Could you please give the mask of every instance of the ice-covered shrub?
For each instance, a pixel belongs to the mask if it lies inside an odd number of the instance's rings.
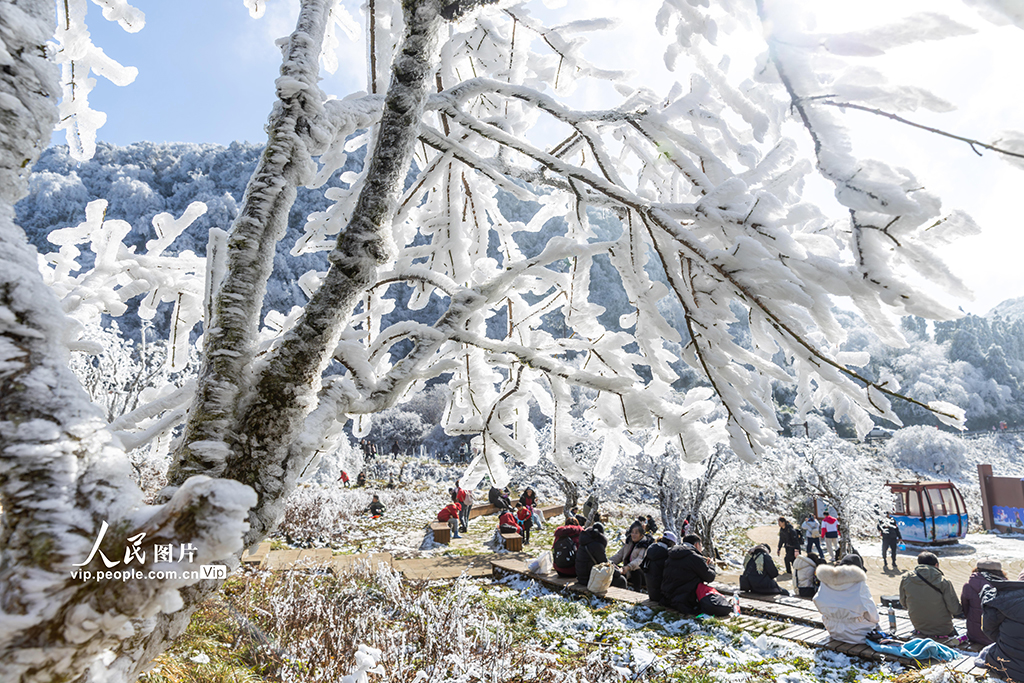
[[[892,462],[912,470],[924,477],[937,477],[944,478],[958,476],[966,463],[968,447],[965,441],[937,428],[922,426],[914,426],[896,431],[886,447],[886,453]]]

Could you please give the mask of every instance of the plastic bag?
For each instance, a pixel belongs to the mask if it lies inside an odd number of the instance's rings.
[[[537,561],[539,563],[539,567],[537,571],[538,574],[547,574],[551,572],[553,568],[553,560],[552,553],[546,549],[538,556]]]
[[[593,567],[591,571],[587,586],[588,590],[592,593],[603,596],[611,585],[615,572],[615,567],[610,563],[602,563]]]

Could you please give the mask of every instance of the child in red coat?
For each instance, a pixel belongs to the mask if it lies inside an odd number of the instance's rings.
[[[459,514],[462,506],[457,502],[453,502],[443,508],[438,514],[437,521],[447,523],[452,532],[452,538],[456,539],[461,538],[459,531]]]
[[[521,502],[517,502],[515,507],[516,517],[522,529],[523,541],[524,545],[529,543],[530,533],[533,523],[533,512],[532,507]]]

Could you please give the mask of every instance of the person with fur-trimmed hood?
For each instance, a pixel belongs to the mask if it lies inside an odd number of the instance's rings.
[[[836,567],[826,564],[819,565],[814,573],[821,584],[813,601],[821,614],[823,623],[831,637],[845,643],[860,644],[865,642],[867,634],[879,626],[879,614],[868,586],[862,558],[854,554],[848,554]]]

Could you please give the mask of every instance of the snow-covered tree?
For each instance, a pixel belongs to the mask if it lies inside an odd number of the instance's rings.
[[[132,680],[185,627],[193,610],[220,582],[185,572],[211,563],[236,567],[240,553],[271,531],[301,473],[314,471],[317,454],[330,453],[351,418],[360,434],[376,415],[441,376],[453,393],[442,422],[450,434],[479,434],[481,454],[470,470],[506,480],[505,454],[531,464],[538,460],[532,412],[539,411],[551,422],[552,461],[571,471],[573,386],[597,394],[587,416],[601,445],[594,473],[605,476],[622,453],[636,451],[629,430],[651,430],[645,452],[657,458],[671,445],[691,464],[709,457],[723,429],[708,417],[718,402],[731,449],[748,461],[765,451],[777,433],[770,380],[794,383],[801,414],[827,402],[864,434],[875,416],[896,420],[889,399],[899,396],[890,377],[875,381],[856,372],[864,359],[841,353],[842,330],[832,313],[832,297],[849,297],[886,344],[904,343],[893,314],[949,319],[957,313],[911,284],[926,278],[932,292],[964,290],[929,249],[975,228],[966,215],[946,214],[908,170],[853,156],[839,113],[850,108],[943,109],[945,104],[918,88],[893,85],[841,56],[878,54],[907,42],[957,36],[964,28],[935,14],[856,35],[819,35],[785,0],[702,3],[667,0],[657,18],[669,62],[687,84],[659,93],[627,86],[620,73],[601,69],[581,57],[581,35],[608,25],[596,19],[545,27],[524,6],[475,0],[372,0],[367,4],[368,92],[330,99],[319,87],[319,63],[335,67],[336,28],[349,14],[333,0],[302,0],[296,30],[280,43],[283,59],[264,148],[229,231],[212,229],[204,258],[167,247],[205,208],[199,203],[152,217],[157,238],[133,249],[123,243],[132,226],[104,218],[104,203],[89,203],[84,222],[49,237],[61,247],[42,267],[13,220],[13,204],[24,194],[27,174],[55,125],[65,130],[75,158],[91,155],[103,116],[88,107],[93,73],[127,84],[135,75],[91,44],[84,22],[87,0],[53,2],[0,0],[0,501],[0,678],[7,680]],[[69,369],[69,352],[81,353],[79,321],[125,314],[132,307],[150,317],[162,302],[172,305],[167,367],[178,371],[203,323],[196,385],[160,395],[109,423]],[[276,251],[299,186],[321,187],[358,147],[367,150],[362,170],[325,194],[332,204],[311,216],[293,254],[326,251],[330,268],[298,279],[310,301],[296,310],[261,315]],[[181,431],[158,505],[146,505],[125,455],[156,421]],[[582,78],[607,80],[623,97],[608,109],[576,110],[564,98]],[[720,39],[744,31],[766,44],[752,74],[736,73]],[[814,172],[830,183],[849,220],[835,221],[802,198],[803,182]],[[593,292],[618,277],[629,308],[610,324]],[[97,0],[106,17],[135,32],[144,18],[124,0]],[[435,321],[382,323],[397,301],[414,310],[437,305]],[[527,220],[510,220],[499,208],[507,196],[536,208]],[[963,413],[946,403],[927,405],[942,420],[958,425]],[[143,189],[127,180],[111,201],[138,196]],[[789,134],[793,120],[812,151],[809,159]],[[737,311],[747,318],[748,340],[734,340]],[[551,126],[565,134],[553,147],[536,137]],[[529,238],[554,220],[563,228],[540,241]],[[702,384],[676,397],[677,380],[689,387],[695,371]],[[83,243],[95,253],[90,266],[79,260]],[[244,0],[255,16],[266,4]],[[101,573],[138,569],[128,578]]]

